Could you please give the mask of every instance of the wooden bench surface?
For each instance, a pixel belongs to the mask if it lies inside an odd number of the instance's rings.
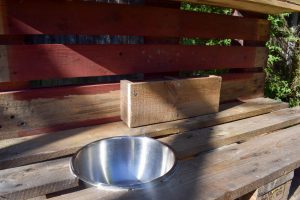
[[[59,132],[57,133],[4,140],[0,141],[0,181],[0,197],[11,199],[27,199],[77,187],[79,182],[71,173],[69,167],[70,157],[62,158],[59,157],[71,155],[84,145],[93,141],[110,136],[125,135],[146,135],[154,137],[160,136],[159,140],[168,144],[174,148],[180,160],[176,171],[170,180],[150,190],[133,191],[110,191],[92,188],[75,191],[61,196],[54,197],[54,199],[147,199],[164,199],[168,198],[177,199],[234,199],[254,190],[263,185],[276,179],[282,175],[289,173],[300,166],[300,149],[298,145],[300,126],[300,108],[286,108],[287,104],[268,99],[259,98],[250,100],[241,104],[228,104],[222,105],[222,111],[214,114],[143,127],[130,129],[120,122]],[[215,149],[224,145],[223,149]]]

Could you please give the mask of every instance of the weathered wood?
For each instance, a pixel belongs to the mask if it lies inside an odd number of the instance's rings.
[[[67,78],[76,77],[99,76],[136,73],[148,73],[165,72],[185,70],[210,69],[233,68],[253,68],[264,67],[267,57],[267,50],[263,47],[235,47],[213,46],[195,46],[173,45],[76,45],[19,45],[1,46],[2,59],[9,59],[0,66],[9,72],[0,74],[0,80],[9,81],[19,81],[36,80],[56,78]],[[7,51],[7,56],[2,52]]]
[[[300,166],[300,160],[299,155],[300,151],[299,142],[299,136],[300,125],[257,138],[245,143],[221,151],[204,154],[193,160],[183,162],[179,168],[174,174],[174,178],[154,189],[148,190],[127,192],[123,191],[108,192],[100,189],[92,188],[54,198],[55,200],[72,199],[83,199],[87,200],[91,199],[95,200],[100,199],[154,199],[184,199],[198,199],[202,200],[215,199],[221,200],[234,199],[276,179],[284,174],[288,171],[291,171]]]
[[[287,199],[289,192],[289,188],[294,175],[293,171],[289,173],[280,177],[273,181],[265,185],[258,188],[255,192],[248,194],[243,197],[242,197],[237,200],[282,200],[287,200]]]
[[[0,34],[11,34],[15,35],[26,34],[45,34],[66,35],[70,34],[95,35],[137,35],[142,36],[185,37],[216,38],[225,38],[255,40],[260,40],[267,41],[269,32],[268,21],[259,19],[238,18],[230,16],[201,13],[188,12],[177,9],[164,8],[148,6],[134,6],[110,4],[102,4],[97,2],[71,1],[73,2],[44,0],[43,2],[38,2],[34,0],[25,0],[21,2],[17,0],[10,0],[6,1],[2,0],[2,10],[5,11],[4,24],[4,28]],[[231,30],[234,26],[234,31]]]
[[[31,136],[20,138],[4,140],[0,141],[0,169],[12,167],[72,154],[85,145],[96,140],[114,136],[127,135],[146,135],[151,137],[168,135],[183,132],[213,125],[223,123],[261,114],[287,105],[270,103],[270,104],[263,100],[254,101],[231,108],[218,113],[187,119],[136,128],[131,129],[121,122],[108,124],[92,127],[83,128],[60,132],[53,134],[46,134],[38,136]],[[226,124],[189,133],[177,136],[183,142],[187,142],[185,146],[181,147],[180,142],[176,142],[174,137],[163,138],[162,141],[172,143],[172,146],[178,148],[178,157],[187,157],[187,154],[192,155],[200,151],[210,149],[212,146],[217,147],[246,139],[259,134],[291,125],[295,124],[300,117],[285,110],[283,114],[277,113],[266,115],[257,119],[260,123],[257,127],[252,124],[250,119],[230,123],[230,126]],[[213,143],[208,145],[205,141],[210,134],[216,128],[224,136],[219,136],[216,132],[212,135]],[[274,117],[270,122],[262,123],[258,120],[266,120],[270,117]],[[195,138],[188,138],[193,133]],[[230,130],[237,125],[233,132]],[[273,126],[277,121],[278,125]],[[249,125],[249,128],[244,128]],[[218,140],[219,137],[223,140]],[[194,150],[189,152],[189,149]],[[197,142],[200,140],[199,145]]]
[[[70,172],[69,169],[69,157],[64,159],[58,160],[25,166],[17,168],[13,168],[5,170],[0,171],[0,180],[1,178],[0,187],[0,199],[26,199],[46,194],[52,191],[58,191],[77,186],[78,182]],[[52,183],[58,183],[56,184],[50,184]]]
[[[26,91],[24,96],[16,92],[12,94],[7,93],[0,95],[0,110],[2,110],[0,117],[1,132],[0,133],[0,139],[10,138],[48,132],[54,132],[58,130],[65,130],[70,128],[94,125],[117,121],[120,121],[120,98],[119,91],[112,87],[112,91],[105,91],[97,90],[98,94],[97,95],[80,93],[80,91],[89,91],[88,88],[77,87],[77,95],[70,94],[65,96],[59,97],[54,96],[40,99],[41,98],[26,100]],[[59,95],[59,89],[54,91]],[[49,89],[44,91],[41,89],[39,90],[46,93]],[[34,92],[30,94],[34,95]],[[24,100],[21,99],[23,96]],[[48,93],[47,95],[52,95]]]
[[[119,94],[120,84],[98,84],[96,85],[48,88],[25,90],[6,93],[0,93],[0,123],[1,127],[0,135],[0,139],[31,135],[52,132],[69,129],[97,125],[103,123],[118,121],[120,120],[120,96]],[[255,97],[263,96],[264,74],[260,73],[251,73],[247,74],[228,74],[222,76],[223,80],[221,90],[221,102],[230,101],[240,98]]]
[[[300,7],[298,0],[287,1],[277,0],[242,0],[244,1],[229,0],[225,1],[221,0],[183,0],[184,2],[188,2],[195,3],[211,5],[224,7],[235,8],[235,9],[251,11],[256,12],[273,14],[280,13],[291,12],[295,12],[300,11]],[[295,4],[295,1],[298,2],[298,4]],[[177,1],[183,1],[181,0],[174,0]]]
[[[166,182],[150,190],[124,191],[112,191],[99,188],[91,188],[53,198],[53,200],[72,199],[91,199],[95,200],[100,199],[197,199],[201,199],[205,200],[212,199],[235,199],[260,187],[295,169],[300,166],[300,160],[299,156],[300,150],[299,144],[300,140],[299,136],[300,127],[299,125],[270,134],[258,137],[244,143],[216,151],[205,153],[191,160],[180,161],[174,175]],[[75,182],[75,177],[69,177],[70,172],[69,167],[65,166],[59,169],[61,173],[68,177],[70,182]],[[14,179],[9,181],[14,181],[18,175],[24,173],[24,169],[16,168]],[[48,186],[57,186],[61,184],[50,179],[47,183]],[[10,195],[19,196],[23,191],[14,191],[10,190]],[[35,168],[43,171],[45,167],[38,163]],[[50,173],[44,177],[47,177],[52,174],[58,174],[57,169]],[[66,165],[67,160],[58,160],[54,162],[59,162]],[[35,185],[36,189],[44,186],[46,182],[39,185]],[[1,177],[8,173],[6,170],[2,170]],[[8,195],[7,191],[2,191],[1,195]],[[46,165],[52,165],[52,161],[48,161]],[[48,191],[54,190],[49,187]],[[30,185],[27,189],[31,190]],[[3,182],[3,186],[7,185]]]
[[[268,193],[263,195],[256,198],[251,198],[254,200],[288,200],[288,197],[291,184],[292,181],[291,180],[276,188]]]
[[[287,127],[300,123],[300,107],[290,109],[285,109],[277,111],[267,114],[237,121],[206,128],[197,130],[190,131],[177,135],[173,135],[160,139],[164,142],[171,144],[174,149],[176,149],[176,156],[179,158],[185,158],[198,153],[205,150],[219,147],[225,145],[237,142],[244,141],[259,135],[270,132]]]
[[[233,99],[248,99],[260,97],[263,97],[264,95],[265,73],[255,73],[251,75],[249,74],[236,74],[232,76],[234,77],[228,76],[222,76],[222,84],[221,89],[220,102],[223,102],[230,101]],[[250,76],[247,78],[245,77]]]
[[[157,123],[198,116],[218,112],[219,108],[220,94],[221,83],[222,81],[221,77],[213,76],[207,77],[193,78],[157,81],[139,82],[121,81],[121,119],[130,127],[135,127]]]

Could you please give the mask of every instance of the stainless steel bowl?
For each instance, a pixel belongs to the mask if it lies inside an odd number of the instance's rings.
[[[176,162],[175,154],[171,148],[156,140],[146,137],[125,137],[116,137],[100,140],[87,145],[77,152],[73,157],[71,161],[71,169],[75,176],[76,176],[85,183],[90,186],[107,186],[130,189],[138,189],[153,185],[159,182],[171,175],[175,168]]]

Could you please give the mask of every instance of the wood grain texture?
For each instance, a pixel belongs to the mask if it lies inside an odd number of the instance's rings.
[[[80,91],[89,91],[87,90],[82,90],[78,87],[77,95],[65,93],[66,95],[58,97],[53,96],[48,98],[37,98],[29,100],[18,100],[18,95],[22,97],[23,96],[17,92],[12,94],[8,93],[0,94],[0,110],[2,110],[0,117],[0,121],[1,128],[0,139],[16,137],[48,132],[54,132],[58,130],[64,130],[72,128],[101,124],[120,120],[120,111],[119,107],[120,101],[119,94],[119,90],[113,90],[102,93],[99,89],[97,95],[91,94],[80,94]],[[42,88],[41,91],[47,93],[47,89],[45,92]],[[59,88],[56,94],[60,92]],[[23,97],[27,97],[25,93]]]
[[[135,82],[121,81],[121,119],[130,127],[135,127],[157,123],[198,116],[218,112],[219,108],[220,94],[221,83],[222,81],[221,77],[213,76],[207,77],[170,80],[143,82]]]
[[[2,50],[4,46],[7,50],[7,65],[3,65],[2,68],[10,70],[8,78],[6,73],[0,74],[0,80],[20,81],[59,78],[83,77],[92,76],[100,76],[120,74],[141,73],[150,73],[167,72],[185,70],[235,68],[251,68],[264,67],[267,57],[267,52],[265,48],[261,47],[235,47],[213,46],[195,46],[173,45],[91,45],[51,45],[20,45],[0,46]],[[258,49],[262,49],[258,55]]]
[[[0,139],[5,139],[22,136],[56,132],[62,130],[89,126],[104,123],[118,121],[120,120],[120,84],[102,84],[83,86],[76,86],[52,88],[48,88],[25,90],[12,92],[0,93]],[[222,76],[223,80],[221,90],[221,102],[236,100],[237,98],[262,97],[264,89],[264,74],[260,73],[248,73],[244,74],[228,74]]]
[[[289,191],[290,181],[293,179],[294,175],[294,171],[288,173],[267,184],[262,186],[255,190],[255,192],[252,192],[244,196],[237,199],[238,200],[277,200],[275,199],[283,200],[287,200],[288,193]]]
[[[7,20],[4,34],[11,34],[15,35],[24,34],[45,34],[66,35],[70,34],[95,35],[131,35],[165,37],[188,37],[236,39],[259,40],[268,41],[269,28],[267,20],[242,18],[222,15],[188,12],[177,9],[164,8],[148,6],[134,6],[110,4],[106,4],[95,2],[73,1],[57,1],[45,0],[41,3],[34,0],[26,0],[22,1],[14,0],[5,1],[4,7],[7,11],[5,20]],[[231,30],[234,26],[234,31]]]
[[[295,12],[300,11],[300,6],[294,3],[279,1],[281,0],[246,0],[242,1],[230,0],[225,1],[221,0],[184,0],[184,2],[188,2],[195,3],[211,5],[225,7],[234,8],[240,10],[244,10],[256,12],[272,14],[290,12]],[[174,1],[178,1],[180,0],[176,0]],[[294,0],[297,1],[298,3],[298,0]]]
[[[92,188],[64,195],[53,199],[54,200],[59,200],[74,199],[78,200],[117,199],[123,200],[128,199],[154,199],[172,199],[227,200],[232,200],[254,190],[259,187],[268,183],[283,175],[292,171],[300,166],[299,151],[299,137],[300,125],[286,129],[267,135],[259,137],[239,145],[234,146],[223,150],[202,154],[196,158],[188,161],[181,162],[179,167],[172,179],[151,190],[135,191],[130,192],[122,191],[109,192],[100,189]]]
[[[58,191],[77,186],[78,182],[70,171],[68,171],[69,167],[69,158],[64,158],[66,159],[56,160],[51,162],[47,162],[25,166],[24,167],[14,168],[9,169],[0,171],[1,182],[0,185],[0,199],[26,199],[41,196],[41,194],[46,194],[52,191]],[[58,183],[56,184],[50,184],[52,183]]]
[[[190,160],[180,161],[174,175],[166,182],[150,190],[122,191],[110,191],[99,188],[91,188],[53,198],[53,200],[74,199],[94,200],[101,199],[162,199],[198,199],[202,200],[215,199],[235,199],[256,189],[292,171],[300,166],[300,161],[299,157],[300,149],[299,145],[300,140],[298,136],[300,127],[300,125],[281,130],[271,134],[258,137],[244,143],[223,149],[201,154],[195,158]],[[65,174],[65,177],[69,177],[69,181],[73,183],[76,181],[74,177],[70,177],[69,167],[64,165],[69,161],[65,160],[48,161],[44,165],[52,166],[52,162],[61,163],[60,173],[57,169],[41,178],[47,177],[52,174]],[[61,184],[50,178],[47,183],[43,182],[34,186],[37,190],[45,185],[58,187]],[[20,196],[28,193],[19,190],[14,192],[12,188],[9,192],[3,190],[1,194],[4,197],[9,195]],[[14,177],[11,181],[18,180],[19,175],[24,174],[24,169],[20,168],[14,168]],[[43,171],[45,167],[38,163],[33,168]],[[2,170],[0,175],[5,177],[8,171]],[[54,191],[53,187],[48,187],[48,191]],[[30,190],[32,189],[29,185],[26,189]],[[6,186],[6,183],[2,183],[2,187]]]
[[[254,197],[251,199],[250,200],[283,200],[288,200],[289,190],[290,192],[291,182],[292,182],[291,180],[281,185],[269,192],[263,195],[258,197]]]
[[[164,123],[136,128],[129,128],[122,122],[118,122],[91,127],[81,128],[72,130],[57,132],[53,134],[47,134],[36,136],[29,136],[20,138],[10,139],[0,141],[0,169],[18,166],[40,161],[59,157],[69,155],[75,152],[80,148],[85,145],[96,140],[109,137],[124,135],[144,135],[152,137],[170,135],[215,125],[237,120],[266,113],[287,107],[287,104],[268,99],[259,98],[250,100],[240,105],[224,105],[220,107],[222,111],[217,113],[193,118],[180,120]],[[291,121],[294,115],[289,116],[285,121]],[[238,126],[242,129],[244,127]],[[271,124],[271,121],[267,126]]]
[[[197,130],[189,131],[178,135],[174,135],[166,137],[161,139],[161,141],[171,144],[175,150],[177,158],[183,159],[196,154],[203,151],[238,142],[242,142],[259,135],[270,132],[287,127],[300,123],[300,107],[292,109],[285,109],[277,111],[267,114],[237,121]]]
[[[263,97],[264,95],[265,74],[263,73],[255,73],[251,76],[250,76],[246,74],[239,74],[235,75],[232,77],[231,75],[227,76],[222,76],[223,80],[221,88],[220,102],[222,102],[231,101],[233,98],[238,99],[249,99],[259,97]]]

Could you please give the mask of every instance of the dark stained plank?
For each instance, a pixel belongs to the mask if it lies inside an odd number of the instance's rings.
[[[0,25],[0,34],[57,34],[66,35],[70,34],[97,35],[105,34],[114,35],[129,35],[152,36],[175,37],[227,38],[237,39],[258,40],[268,41],[269,29],[268,20],[242,18],[212,14],[208,14],[182,11],[178,9],[154,7],[150,6],[134,6],[110,4],[106,4],[94,2],[74,1],[57,1],[45,0],[41,1],[31,0],[25,0],[21,1],[15,0],[3,0],[0,5],[0,9],[5,13],[4,21],[2,27]]]
[[[0,82],[17,81],[36,80],[58,78],[82,77],[137,73],[150,73],[207,69],[242,68],[257,68],[266,66],[267,52],[266,48],[260,47],[235,47],[213,46],[194,46],[172,45],[148,45],[22,45],[0,46]]]

